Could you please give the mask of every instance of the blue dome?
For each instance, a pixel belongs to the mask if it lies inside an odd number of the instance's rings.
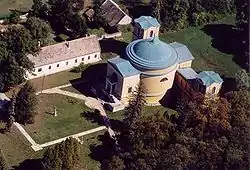
[[[129,44],[126,49],[126,53],[128,58],[132,64],[140,68],[151,70],[159,69],[163,69],[169,67],[173,65],[177,62],[177,54],[175,50],[170,46],[164,42],[160,41],[158,37],[155,37],[151,39],[142,39],[134,41]]]

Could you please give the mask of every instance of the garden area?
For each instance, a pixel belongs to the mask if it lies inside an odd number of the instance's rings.
[[[92,111],[84,105],[84,101],[73,98],[67,96],[56,94],[42,94],[38,96],[39,103],[38,106],[38,114],[35,118],[35,123],[33,124],[25,125],[24,127],[34,140],[38,143],[43,143],[60,138],[71,135],[98,127],[98,124],[92,122],[88,120],[84,117],[84,113]],[[54,108],[56,108],[57,114],[56,118],[54,115]]]

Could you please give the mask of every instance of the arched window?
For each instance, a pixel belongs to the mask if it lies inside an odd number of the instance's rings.
[[[152,29],[150,32],[150,37],[153,37],[153,33],[154,33]]]
[[[162,78],[160,81],[160,82],[164,82],[168,80],[168,78],[164,77],[166,78]]]
[[[213,87],[212,90],[212,94],[215,94],[216,88],[217,87]]]

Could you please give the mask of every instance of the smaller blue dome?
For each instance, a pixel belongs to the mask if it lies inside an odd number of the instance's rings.
[[[142,39],[131,42],[127,47],[126,52],[129,59],[132,64],[142,68],[145,69],[151,70],[158,69],[163,69],[169,67],[173,65],[177,62],[177,54],[175,50],[170,46],[164,42],[160,41],[158,37],[153,37],[155,38],[147,39]]]

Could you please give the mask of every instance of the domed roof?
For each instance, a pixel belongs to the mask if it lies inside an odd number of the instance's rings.
[[[134,41],[129,44],[126,49],[126,53],[129,59],[132,64],[139,67],[140,68],[151,70],[158,69],[163,69],[168,67],[171,66],[177,62],[177,54],[175,50],[170,46],[164,42],[160,41],[158,37],[153,37],[155,38],[147,39],[142,39]]]

